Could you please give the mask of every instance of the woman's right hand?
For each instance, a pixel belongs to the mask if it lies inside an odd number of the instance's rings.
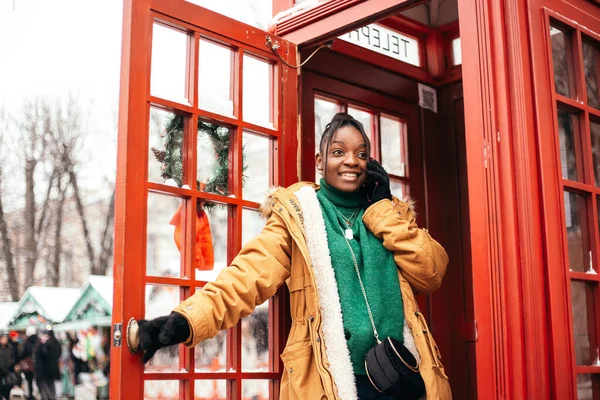
[[[140,347],[144,350],[143,361],[145,363],[149,361],[160,348],[177,344],[184,342],[189,338],[191,331],[186,318],[182,315],[174,311],[170,315],[160,317],[150,320],[138,320],[139,330],[139,341]]]

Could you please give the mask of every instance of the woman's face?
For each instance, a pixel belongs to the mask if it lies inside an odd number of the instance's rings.
[[[345,126],[335,131],[329,148],[327,157],[317,154],[316,159],[317,167],[322,171],[325,181],[331,186],[343,192],[356,192],[366,180],[366,167],[369,156],[366,143],[359,130],[352,126]],[[322,151],[327,151],[325,143]]]

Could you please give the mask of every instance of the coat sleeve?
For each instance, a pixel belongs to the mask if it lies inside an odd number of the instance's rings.
[[[408,203],[399,200],[395,198],[391,201],[386,199],[378,202],[368,208],[363,217],[363,222],[372,233],[383,242],[384,247],[393,253],[395,261],[404,276],[417,292],[431,292],[436,290],[441,284],[448,262],[448,255],[442,246],[430,236],[426,229],[418,228],[413,212]]]
[[[290,264],[292,240],[285,223],[280,215],[273,213],[259,235],[247,243],[229,267],[222,270],[215,281],[208,283],[189,298],[178,305],[174,310],[186,318],[191,328],[191,334],[185,344],[191,347],[205,339],[214,337],[220,330],[227,329],[233,326],[242,318],[252,313],[256,306],[261,304],[273,296],[279,287],[290,275]]]

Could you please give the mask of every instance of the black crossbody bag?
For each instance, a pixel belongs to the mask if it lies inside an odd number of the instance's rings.
[[[424,382],[419,371],[419,364],[411,352],[399,341],[390,337],[380,341],[374,322],[355,256],[347,237],[342,228],[342,233],[350,250],[357,275],[365,301],[377,344],[369,350],[365,357],[365,366],[368,377],[371,383],[379,392],[405,400],[416,400],[422,397],[426,391]]]

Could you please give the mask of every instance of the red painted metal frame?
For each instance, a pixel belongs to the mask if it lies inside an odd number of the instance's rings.
[[[328,0],[298,14],[293,15],[278,22],[275,28],[275,32],[291,42],[307,47],[321,43],[359,27],[396,13],[402,10],[424,2],[424,0]]]
[[[484,395],[491,399],[507,398],[506,387],[502,364],[505,359],[501,351],[502,324],[501,306],[502,302],[499,298],[499,284],[497,272],[500,266],[497,232],[498,228],[495,199],[496,191],[495,175],[492,171],[492,144],[497,132],[494,119],[494,94],[489,29],[489,2],[484,0],[458,2],[461,27],[463,59],[469,61],[463,64],[463,79],[465,110],[465,118],[469,204],[471,248],[471,253],[474,313],[478,331],[475,346],[477,365],[476,372],[477,390],[480,396]]]
[[[180,286],[181,298],[189,296],[206,282],[196,280],[193,262],[194,203],[201,199],[230,205],[229,225],[228,260],[232,260],[240,249],[242,208],[258,209],[258,204],[241,198],[242,130],[273,138],[272,156],[279,161],[272,177],[275,183],[290,184],[297,180],[297,116],[297,73],[284,65],[265,46],[267,33],[189,3],[160,0],[126,0],[124,4],[117,184],[117,197],[115,215],[114,298],[113,323],[125,323],[132,316],[138,319],[144,316],[144,291],[147,284]],[[187,79],[197,75],[198,62],[197,42],[201,36],[206,36],[236,49],[233,64],[233,80],[238,89],[233,95],[235,118],[224,117],[198,109],[198,95],[194,79],[190,79],[185,92],[193,105],[186,106],[149,95],[152,25],[155,20],[182,29],[192,35],[186,58],[193,67],[187,71]],[[231,183],[235,197],[231,198],[190,189],[181,189],[147,181],[148,152],[139,150],[148,148],[148,111],[150,105],[184,114],[184,181],[192,187],[196,181],[196,123],[198,117],[235,129],[232,163],[234,173]],[[144,373],[139,355],[132,355],[126,350],[124,339],[121,347],[111,347],[111,398],[142,399],[145,379],[180,379],[180,398],[192,398],[196,379],[228,378],[228,397],[233,393],[241,400],[240,379],[271,379],[270,393],[273,398],[279,390],[278,379],[282,366],[278,356],[283,349],[288,326],[286,320],[287,297],[283,287],[270,302],[270,320],[269,341],[273,352],[270,361],[271,372],[254,374],[241,371],[241,326],[231,329],[227,336],[228,369],[232,366],[237,372],[222,375],[190,372],[170,374]],[[181,260],[181,275],[191,279],[145,276],[145,252],[147,197],[149,192],[166,193],[184,198],[183,253]],[[242,122],[243,53],[250,53],[273,64],[271,87],[275,108],[271,110],[274,125],[272,129]],[[180,346],[180,367],[194,372],[194,351]],[[296,62],[296,46],[278,38],[281,46],[280,53],[290,63]],[[200,21],[202,27],[189,23],[182,21]]]
[[[569,187],[594,193],[598,190],[593,185],[593,179],[590,175],[591,167],[590,157],[584,156],[586,179],[591,185],[570,182],[561,179],[560,150],[557,131],[557,108],[560,103],[572,109],[582,109],[584,120],[596,111],[589,112],[590,108],[555,94],[552,55],[550,41],[550,17],[567,25],[578,24],[572,54],[575,61],[573,68],[576,78],[572,89],[585,101],[584,78],[577,72],[580,56],[580,40],[578,31],[586,31],[582,26],[599,26],[598,11],[589,3],[577,2],[573,5],[563,2],[553,1],[531,0],[529,8],[531,51],[531,58],[546,61],[537,63],[532,67],[535,93],[536,120],[538,132],[537,144],[539,151],[541,183],[541,198],[543,207],[544,251],[547,268],[549,318],[550,359],[551,364],[550,375],[553,398],[560,399],[577,398],[575,373],[599,373],[600,369],[596,367],[576,367],[573,347],[570,284],[570,278],[582,278],[576,273],[568,272],[568,259],[565,232],[563,190]],[[594,261],[598,266],[598,230],[596,216],[593,212],[597,208],[595,195],[591,200],[592,207],[588,207],[589,226],[593,226],[592,233],[593,237],[592,246]],[[589,149],[589,135],[583,133],[584,142],[582,148]],[[594,383],[595,390],[599,390],[597,377]],[[587,130],[587,121],[579,127]],[[596,309],[595,316],[597,325],[599,315]],[[554,135],[547,134],[555,131]]]
[[[409,64],[369,50],[339,39],[334,41],[332,49],[337,52],[412,78],[434,87],[440,87],[462,80],[462,66],[451,67],[449,63],[451,56],[451,40],[459,36],[458,23],[453,23],[436,28],[432,28],[411,20],[400,15],[395,15],[381,20],[377,23],[413,37],[420,41],[420,67]]]

